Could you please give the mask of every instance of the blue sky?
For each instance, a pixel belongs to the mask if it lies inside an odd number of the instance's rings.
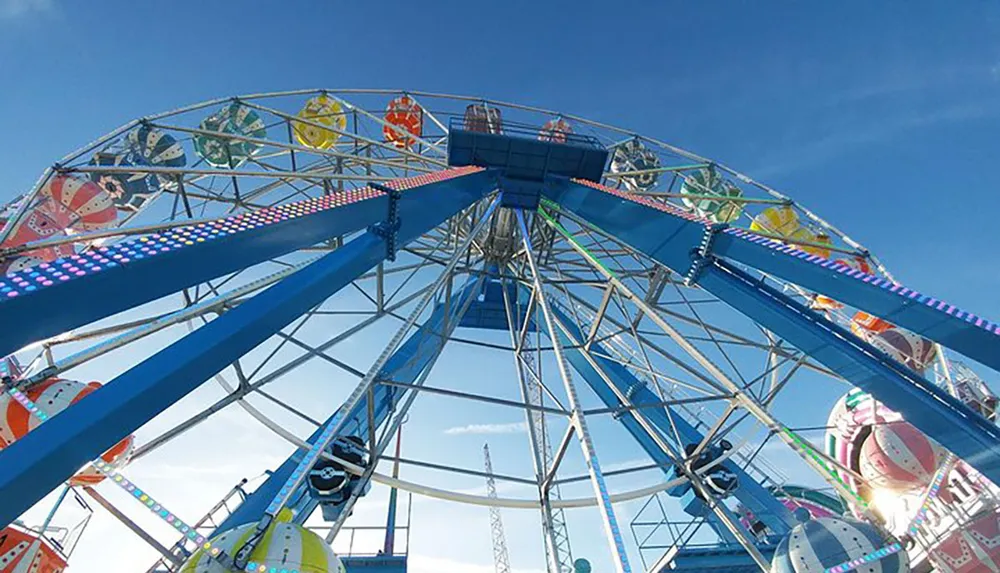
[[[354,3],[310,2],[289,10],[264,1],[246,1],[237,9],[225,2],[169,3],[103,2],[96,6],[50,0],[4,0],[0,9],[0,170],[7,197],[33,182],[39,170],[67,152],[133,117],[223,95],[304,87],[394,87],[486,96],[565,110],[650,134],[728,163],[795,196],[882,255],[902,277],[990,316],[996,304],[983,293],[996,285],[995,272],[976,264],[991,255],[984,231],[992,225],[998,176],[990,166],[1000,142],[994,135],[1000,116],[1000,9],[991,2],[966,2],[945,7],[932,2],[709,2],[546,2],[520,1],[467,3],[454,1]]]
[[[284,7],[272,2],[69,2],[65,0],[0,0],[0,198],[12,197],[30,185],[43,168],[84,143],[135,117],[219,96],[309,87],[385,87],[456,93],[543,106],[626,127],[716,159],[765,182],[795,198],[876,252],[903,282],[991,318],[1000,317],[993,233],[1000,204],[1000,173],[994,168],[1000,149],[1000,5],[988,2],[838,2],[543,2],[510,0],[503,2],[297,2]],[[520,542],[513,562],[521,569],[540,568],[536,529],[528,519],[507,528]],[[486,521],[481,520],[476,559],[429,542],[423,558],[489,566]]]

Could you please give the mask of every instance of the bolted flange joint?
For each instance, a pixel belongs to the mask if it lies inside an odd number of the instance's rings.
[[[397,234],[401,226],[401,222],[398,213],[398,200],[400,196],[400,191],[387,186],[376,183],[369,183],[370,187],[384,193],[388,196],[388,206],[386,219],[382,221],[369,226],[367,230],[380,237],[386,242],[386,259],[390,261],[395,261]]]
[[[624,398],[623,407],[626,407],[632,403],[634,395],[640,390],[647,387],[647,383],[642,380],[637,380],[627,388]],[[612,415],[613,419],[618,420],[630,411],[623,409],[613,412]]]
[[[728,225],[723,223],[705,224],[705,230],[702,236],[700,243],[697,248],[692,250],[692,263],[684,277],[684,282],[685,286],[691,286],[696,283],[703,269],[710,261],[712,257],[712,248],[716,235],[728,227]]]

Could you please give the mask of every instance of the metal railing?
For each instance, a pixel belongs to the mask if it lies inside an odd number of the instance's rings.
[[[473,118],[459,117],[451,117],[448,123],[449,131],[463,131],[497,135],[504,135],[532,139],[541,139],[549,142],[601,149],[605,148],[596,137],[553,129],[547,129],[542,126],[503,121],[498,118],[478,117]]]

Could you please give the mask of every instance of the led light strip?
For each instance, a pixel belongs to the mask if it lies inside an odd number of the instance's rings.
[[[908,530],[909,534],[916,534],[920,526],[926,518],[929,507],[931,503],[940,494],[940,487],[946,475],[950,470],[956,459],[953,455],[949,454],[945,462],[934,477],[928,490],[924,501],[920,509],[916,515]]]
[[[49,419],[49,415],[43,411],[25,394],[16,388],[8,386],[6,389],[9,394],[19,403],[32,414],[34,414],[40,421],[44,422]]]
[[[152,256],[266,225],[300,217],[324,210],[384,195],[382,191],[367,186],[359,189],[263,209],[188,227],[180,227],[111,246],[95,249],[93,253],[76,255],[19,272],[0,280],[0,301],[11,298],[94,272],[105,270],[133,260]],[[208,552],[211,557],[228,567],[232,562],[231,558],[188,525],[119,473],[115,468],[99,458],[91,463],[97,470],[123,488],[158,516]],[[387,182],[387,186],[399,192],[483,171],[483,167],[467,166]],[[296,479],[314,463],[337,425],[338,417],[330,424],[304,458],[266,512],[273,517],[282,509],[282,499]],[[40,409],[27,395],[3,381],[0,386],[19,403],[44,423],[51,417]],[[301,573],[296,569],[279,569],[250,561],[244,570],[257,573]]]
[[[921,507],[908,528],[908,533],[912,535],[916,534],[920,526],[926,518],[931,502],[940,494],[940,486],[957,458],[950,454],[945,462],[935,475],[927,492]],[[894,542],[864,556],[827,569],[825,573],[843,573],[854,569],[860,566],[901,551],[902,547],[900,543]]]
[[[119,473],[116,469],[101,458],[90,463],[102,474],[128,493],[152,512],[207,552],[212,557],[218,559],[223,557],[224,553],[220,547],[214,545],[191,526],[175,515],[146,492]],[[7,385],[6,390],[14,399],[42,422],[46,421],[51,417],[42,410],[23,392]],[[263,573],[301,573],[295,569],[283,569],[271,568],[255,563],[249,563],[245,570]]]
[[[381,196],[382,192],[366,187],[359,189],[313,199],[266,208],[229,217],[200,223],[191,226],[177,227],[108,246],[103,246],[84,253],[76,254],[50,262],[44,262],[34,267],[0,278],[0,301],[28,294],[56,284],[113,268],[131,261],[158,256],[164,253],[250,231],[269,225],[299,218]]]
[[[99,458],[91,463],[95,468],[121,488],[132,495],[135,499],[142,503],[151,511],[167,523],[171,525],[189,539],[208,550],[214,555],[220,550],[208,543],[205,537],[197,533],[194,528],[190,526],[159,503],[147,493],[116,471],[114,467]]]
[[[850,571],[869,563],[880,560],[888,556],[899,552],[903,549],[900,543],[896,542],[879,549],[862,557],[845,562],[826,569],[824,573],[844,573]]]
[[[97,470],[142,503],[151,511],[191,540],[209,550],[214,549],[204,537],[164,507],[140,488],[117,472],[115,468],[106,462],[101,457],[91,462]],[[13,387],[8,386],[6,390],[14,399],[44,423],[51,417],[42,410],[23,392]],[[214,548],[217,554],[219,548]]]
[[[252,231],[269,225],[302,218],[310,215],[383,196],[385,192],[366,186],[357,189],[342,191],[333,194],[246,212],[224,218],[169,229],[51,261],[5,276],[0,276],[0,303],[8,299],[28,295],[57,284],[114,268],[132,261],[161,256],[166,253]],[[483,171],[481,167],[469,166],[439,171],[410,178],[398,179],[386,182],[386,186],[399,191],[405,191],[425,185],[444,181]]]
[[[316,461],[339,425],[341,415],[338,413],[323,430],[279,491],[272,500],[265,513],[272,516],[276,516],[283,506],[284,499],[300,476],[311,468]],[[259,569],[262,573],[266,568]]]

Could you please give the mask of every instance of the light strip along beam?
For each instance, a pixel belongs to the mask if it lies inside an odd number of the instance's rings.
[[[1000,480],[1000,429],[941,388],[929,382],[922,376],[889,358],[847,330],[796,302],[786,295],[729,264],[718,259],[706,268],[699,283],[703,288],[738,309],[756,322],[806,353],[893,410],[901,413],[907,421],[994,481]]]
[[[708,234],[712,235],[711,254],[744,264],[878,316],[935,341],[1000,371],[1000,325],[961,310],[947,303],[879,277],[834,264],[831,260],[804,252],[800,249],[737,227],[720,226],[713,229],[711,223],[672,205],[582,180],[550,185],[546,192],[548,198],[681,274],[693,264],[691,252],[699,247]]]
[[[170,229],[33,267],[0,279],[0,322],[19,325],[0,332],[0,355],[10,354],[30,343],[42,340],[203,282],[371,225],[385,218],[390,202],[387,193],[368,187],[250,212],[214,221]],[[429,214],[440,208],[454,208],[454,213],[492,190],[494,174],[478,169],[457,169],[388,182],[387,187],[401,191],[398,202],[401,217]]]
[[[0,507],[0,524],[8,524],[88,462],[137,429],[274,334],[373,267],[386,256],[386,242],[373,232],[367,232],[338,249],[141,362],[0,452],[0,499],[6,500]],[[402,193],[403,198],[420,196],[419,200],[400,201],[397,240],[403,245],[493,190],[489,177],[466,182],[480,185],[458,185],[426,178],[427,194]]]
[[[902,415],[916,427],[995,481],[1000,480],[1000,429],[937,386],[898,363],[838,325],[718,257],[747,258],[765,245],[763,238],[756,245],[735,231],[719,233],[696,281],[699,286],[791,344]],[[546,192],[564,208],[609,233],[658,262],[680,273],[694,265],[697,248],[710,230],[707,222],[672,206],[639,199],[589,182],[573,182],[553,186]],[[784,262],[758,266],[774,275],[772,268],[798,268],[806,266],[824,269],[831,279],[824,292],[866,310],[866,306],[842,297],[850,290],[836,286],[852,282],[854,287],[882,298],[902,296],[901,291],[876,285],[875,277],[841,273],[794,248],[768,242],[770,258]],[[932,310],[950,325],[990,336],[994,350],[991,358],[982,362],[1000,365],[1000,338],[980,324],[968,323],[944,311]],[[912,321],[908,324],[900,322],[903,327],[920,326]],[[878,309],[868,304],[867,309],[877,313]]]

